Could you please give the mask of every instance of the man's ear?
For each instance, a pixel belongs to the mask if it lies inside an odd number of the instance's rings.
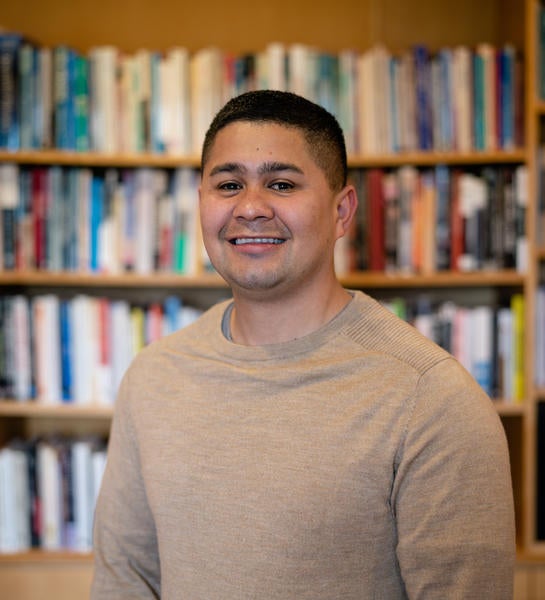
[[[343,237],[349,230],[358,206],[358,200],[356,191],[353,185],[348,184],[336,195],[336,209],[337,213],[336,228],[336,239]]]

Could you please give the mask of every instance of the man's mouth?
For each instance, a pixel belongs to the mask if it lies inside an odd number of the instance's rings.
[[[283,238],[269,237],[238,237],[230,240],[230,243],[234,245],[259,244],[281,244],[285,241]]]

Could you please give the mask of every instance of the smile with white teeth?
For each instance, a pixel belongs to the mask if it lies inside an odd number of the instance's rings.
[[[284,240],[279,238],[271,238],[264,237],[260,238],[236,238],[230,242],[236,245],[253,244],[280,244],[284,242]]]

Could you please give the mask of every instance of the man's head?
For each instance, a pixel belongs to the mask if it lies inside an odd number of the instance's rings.
[[[218,132],[231,123],[242,121],[258,123],[273,123],[299,130],[307,143],[311,155],[319,168],[323,171],[332,190],[338,191],[346,185],[347,175],[347,160],[345,143],[342,130],[336,119],[328,111],[316,104],[297,95],[287,92],[263,90],[245,93],[230,100],[218,113],[212,122],[205,137],[202,152],[201,167],[205,166]]]

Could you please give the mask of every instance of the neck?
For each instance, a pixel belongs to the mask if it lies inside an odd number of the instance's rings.
[[[295,298],[261,299],[250,298],[233,290],[234,306],[231,316],[230,326],[232,339],[235,343],[253,346],[280,343],[290,341],[307,335],[323,326],[339,313],[350,301],[351,295],[336,281],[327,294],[322,292],[319,296],[299,294]]]

